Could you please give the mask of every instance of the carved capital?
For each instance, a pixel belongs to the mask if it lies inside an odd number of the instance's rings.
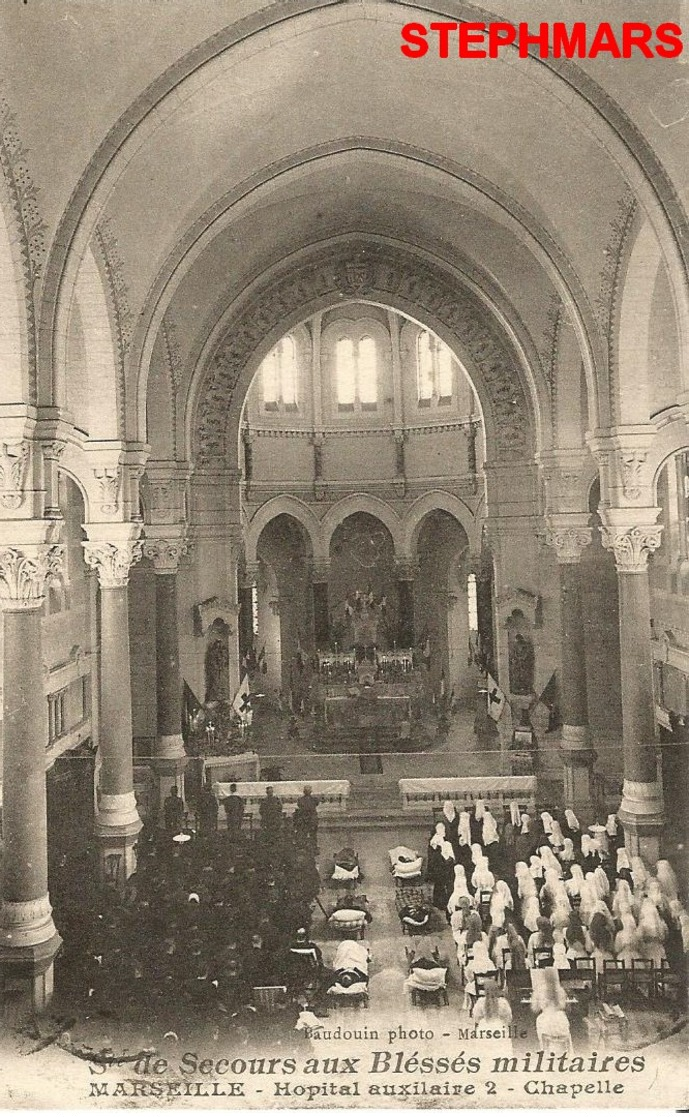
[[[395,566],[395,573],[398,581],[413,581],[418,573],[417,565],[413,560],[405,559],[397,559]]]
[[[646,573],[649,556],[660,547],[663,527],[657,524],[628,526],[603,524],[601,528],[602,541],[605,548],[614,552],[616,566],[618,573]]]
[[[51,580],[60,578],[64,549],[63,545],[24,545],[20,547],[8,547],[0,548],[0,605],[4,611],[27,611],[37,609],[42,605],[47,587]]]
[[[563,564],[579,563],[583,549],[591,543],[592,537],[592,528],[584,524],[578,523],[563,523],[553,520],[548,525],[545,537],[546,544],[555,549],[558,563]]]
[[[83,542],[85,564],[97,572],[101,588],[122,588],[128,584],[130,569],[142,556],[142,543],[138,540],[127,540],[118,542]]]
[[[30,452],[30,445],[27,439],[21,439],[17,441],[0,441],[0,505],[6,510],[16,510],[20,508],[24,500],[27,474]]]
[[[99,486],[100,496],[100,511],[105,515],[115,515],[119,507],[119,495],[121,476],[121,471],[119,467],[109,467],[93,468],[93,474]]]
[[[642,471],[648,455],[644,449],[620,450],[621,479],[624,497],[632,502],[641,499],[644,491],[642,485]]]
[[[326,560],[320,561],[314,560],[312,564],[312,582],[317,583],[328,582],[330,571],[330,562]]]
[[[183,539],[158,539],[146,540],[143,545],[143,556],[152,560],[156,574],[176,574],[182,557],[188,553],[188,544]]]

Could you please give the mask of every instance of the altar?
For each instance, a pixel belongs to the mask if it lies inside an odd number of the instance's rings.
[[[246,751],[228,756],[208,756],[203,759],[204,777],[212,783],[250,782],[258,780],[260,776],[260,760],[258,754],[252,751]]]

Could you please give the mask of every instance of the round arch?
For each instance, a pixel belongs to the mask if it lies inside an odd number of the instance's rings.
[[[158,77],[124,112],[94,154],[74,192],[53,241],[46,269],[40,320],[44,325],[40,332],[40,364],[43,382],[52,375],[53,347],[60,335],[60,292],[68,297],[76,268],[114,181],[118,178],[124,148],[141,142],[140,128],[152,132],[165,114],[163,103],[183,81],[218,56],[278,22],[336,7],[331,0],[285,0],[278,10],[270,9],[238,20],[200,44]],[[689,242],[686,217],[668,176],[646,140],[618,106],[579,66],[566,60],[540,59],[532,54],[533,63],[563,85],[563,95],[580,104],[590,128],[603,136],[643,194],[646,211],[655,213],[663,230],[673,274],[673,280],[687,297],[685,245]],[[465,0],[443,0],[434,10],[459,20],[491,19],[489,14]],[[387,4],[387,19],[397,18]]]
[[[189,404],[190,456],[202,467],[215,462],[236,460],[239,446],[242,406],[259,364],[281,336],[310,315],[349,298],[382,303],[432,328],[452,349],[474,384],[483,414],[486,443],[496,461],[526,461],[535,458],[539,423],[538,399],[533,396],[522,356],[498,321],[491,316],[478,298],[438,265],[419,258],[415,253],[376,243],[348,241],[301,260],[268,283],[253,290],[224,329],[198,376],[196,391]]]
[[[289,495],[281,495],[272,498],[259,508],[247,525],[245,532],[245,558],[248,565],[257,562],[257,549],[260,535],[270,522],[278,516],[284,514],[297,521],[304,529],[311,543],[314,561],[328,561],[328,547],[324,542],[321,524],[308,505],[297,498]]]
[[[327,557],[329,557],[330,545],[335,530],[349,517],[360,512],[367,513],[379,520],[388,530],[392,539],[396,558],[405,558],[402,541],[402,522],[396,512],[380,498],[365,494],[353,494],[342,499],[330,508],[322,522],[322,535]]]
[[[476,533],[477,522],[470,509],[457,497],[441,490],[432,490],[417,499],[406,512],[403,523],[403,546],[405,555],[411,557],[416,549],[419,531],[425,518],[434,511],[444,511],[451,515],[464,530],[469,541],[470,554],[476,554],[480,545],[480,538]]]

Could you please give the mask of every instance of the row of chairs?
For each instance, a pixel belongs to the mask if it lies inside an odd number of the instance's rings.
[[[569,970],[560,971],[560,980],[563,986],[574,985],[605,1001],[612,994],[622,997],[633,996],[642,996],[648,999],[676,998],[680,992],[680,979],[664,959],[658,966],[650,959],[634,959],[628,964],[623,960],[604,960],[603,969],[599,973],[595,958],[583,957],[570,960]],[[535,968],[545,968],[553,965],[553,951],[549,946],[534,950]],[[506,948],[503,952],[503,972],[516,973],[509,970],[510,951]],[[523,973],[528,984],[528,970]]]

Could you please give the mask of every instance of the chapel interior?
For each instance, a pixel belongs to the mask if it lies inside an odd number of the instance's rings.
[[[399,49],[401,24],[430,14],[398,0],[165,0],[33,2],[3,5],[4,73],[0,90],[0,541],[2,806],[0,1014],[3,1038],[17,1045],[28,1012],[40,1037],[70,1031],[71,1044],[90,1050],[156,1042],[191,1019],[214,1045],[246,1026],[292,1029],[290,1010],[319,1012],[331,986],[286,976],[278,960],[303,927],[320,971],[342,942],[363,942],[371,1013],[469,1014],[485,991],[461,956],[460,867],[492,948],[506,905],[526,946],[549,919],[562,946],[571,913],[584,921],[586,966],[571,965],[574,1048],[602,1035],[613,1045],[668,1041],[686,1009],[689,647],[689,311],[685,58],[556,61],[505,51],[497,60],[405,59]],[[439,988],[421,989],[411,978],[422,954],[448,958]],[[519,849],[550,900],[527,919]],[[516,1019],[523,991],[492,963],[493,973]],[[594,18],[594,5],[565,0],[560,18]],[[283,806],[277,825],[262,825],[267,787]],[[573,862],[601,889],[582,903]],[[303,824],[304,786],[318,799],[317,823]],[[472,19],[471,4],[447,0],[450,19]],[[255,989],[291,1023],[262,1017]],[[258,932],[262,969],[251,969],[245,955]],[[239,821],[224,804],[235,793],[244,801]],[[517,19],[517,4],[506,0],[495,15]],[[151,996],[164,1027],[145,1022]],[[591,934],[596,902],[606,933]],[[329,1026],[341,1010],[332,993]]]

